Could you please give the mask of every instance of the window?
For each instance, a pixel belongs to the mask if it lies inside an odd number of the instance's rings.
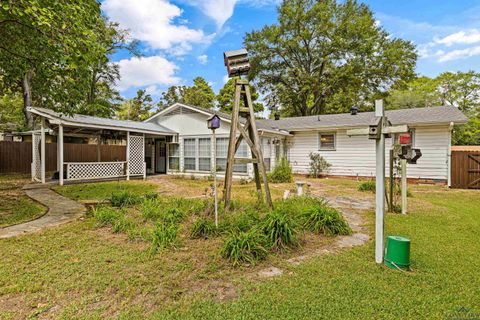
[[[261,139],[262,145],[262,152],[267,171],[270,171],[271,167],[271,161],[270,156],[271,158],[271,152],[270,147],[271,139],[267,138],[263,138]]]
[[[199,171],[211,171],[211,142],[210,138],[200,138],[198,139],[199,151]]]
[[[187,170],[196,170],[196,139],[192,139],[190,138],[188,139],[184,139],[184,169]]]
[[[169,170],[179,170],[179,154],[180,156],[179,149],[179,144],[175,144],[177,143],[173,144],[168,144],[169,148],[169,154],[168,152],[169,158],[168,157],[169,161],[168,164],[169,166]]]
[[[216,138],[216,166],[217,171],[226,171],[226,167],[228,148],[229,138]],[[248,147],[246,143],[242,141],[236,154],[236,157],[244,158],[248,157]],[[243,173],[247,173],[247,164],[235,164],[233,170],[234,172]]]
[[[336,146],[336,141],[335,133],[320,133],[319,136],[319,150],[335,150]]]

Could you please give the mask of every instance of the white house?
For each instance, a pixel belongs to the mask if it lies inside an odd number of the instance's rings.
[[[57,136],[58,150],[57,161],[60,183],[64,180],[78,180],[136,176],[144,177],[148,174],[185,174],[199,176],[209,176],[213,172],[215,156],[219,176],[225,170],[230,126],[230,115],[217,112],[222,121],[216,133],[216,142],[212,138],[212,133],[207,127],[206,120],[216,112],[193,106],[176,103],[142,122],[106,119],[81,115],[66,116],[43,108],[29,108],[29,112],[41,120],[41,129],[33,133],[32,154],[32,178],[45,183],[45,131]],[[287,157],[296,173],[307,174],[309,169],[309,156],[311,152],[320,154],[332,165],[329,174],[340,176],[373,176],[375,172],[375,162],[374,141],[362,136],[346,136],[347,129],[367,127],[375,117],[373,111],[355,114],[342,114],[257,120],[257,128],[262,141],[263,153],[268,169],[273,168],[280,157]],[[414,147],[421,149],[423,155],[416,164],[408,167],[408,178],[449,182],[452,125],[465,123],[467,119],[456,107],[432,107],[386,111],[386,115],[393,125],[407,124],[412,131]],[[96,162],[70,163],[64,162],[63,136],[83,136],[109,138],[122,139],[126,147],[126,162]],[[253,164],[235,164],[234,173],[237,178],[248,178],[253,176]],[[236,154],[240,157],[250,157],[250,149],[243,143]],[[387,159],[394,136],[386,141]],[[216,145],[216,155],[212,152]]]

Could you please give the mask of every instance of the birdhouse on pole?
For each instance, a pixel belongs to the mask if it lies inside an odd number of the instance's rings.
[[[250,66],[247,49],[242,48],[242,49],[224,52],[224,63],[227,68],[228,76],[230,78],[243,75],[247,75],[250,69]]]
[[[212,130],[216,130],[216,129],[220,128],[220,118],[218,115],[214,114],[212,117],[207,120],[207,125],[208,129]]]

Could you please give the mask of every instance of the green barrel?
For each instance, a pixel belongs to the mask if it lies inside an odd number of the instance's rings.
[[[410,266],[410,240],[407,238],[399,236],[388,236],[386,245],[384,263],[388,267],[393,269],[397,269],[408,270]]]

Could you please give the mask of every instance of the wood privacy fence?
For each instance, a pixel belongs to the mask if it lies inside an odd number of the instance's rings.
[[[452,151],[451,179],[451,184],[452,188],[469,189],[480,189],[480,152],[476,151]]]
[[[32,151],[32,146],[31,142],[22,142],[0,141],[0,174],[15,173],[31,173]],[[87,144],[76,144],[66,143],[64,146],[64,162],[94,162],[98,161],[97,150],[97,145]],[[100,145],[100,157],[102,162],[117,161],[126,161],[126,147],[115,145]],[[46,143],[46,171],[57,171],[57,147],[56,143]]]

